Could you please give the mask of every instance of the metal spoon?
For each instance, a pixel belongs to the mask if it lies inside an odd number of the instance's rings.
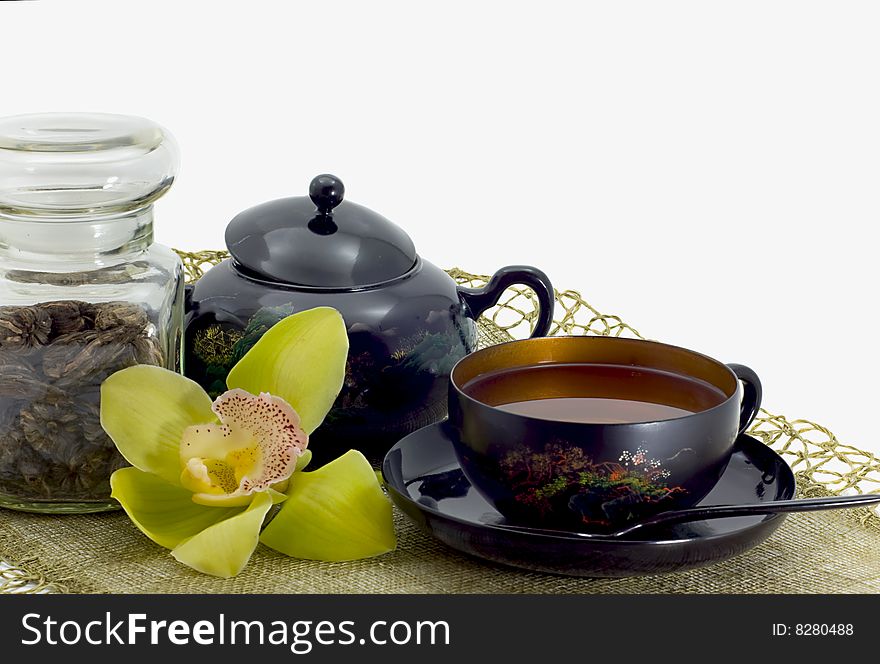
[[[621,538],[640,530],[659,525],[666,525],[691,521],[720,518],[783,513],[789,513],[869,506],[880,503],[880,494],[867,494],[863,495],[838,496],[778,501],[771,501],[749,504],[708,506],[663,512],[639,522],[609,533],[585,533],[573,531],[545,529],[505,524],[494,524],[500,527],[533,534],[580,538]]]

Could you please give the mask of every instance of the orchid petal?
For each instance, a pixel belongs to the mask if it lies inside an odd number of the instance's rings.
[[[221,520],[241,512],[241,509],[227,509],[197,505],[192,500],[192,494],[187,490],[167,482],[155,475],[133,468],[125,468],[115,471],[111,477],[112,496],[119,502],[133,523],[147,536],[161,546],[171,549]]]
[[[198,384],[174,372],[155,366],[137,365],[115,373],[105,380],[101,387],[101,424],[127,461],[140,470],[152,473],[175,485],[179,484],[180,472],[179,449],[183,433],[188,427],[216,421],[211,408],[211,399]]]
[[[297,460],[297,463],[294,472],[299,472],[306,468],[310,462],[312,457],[312,451],[307,449],[303,453]]]
[[[274,505],[279,504],[287,500],[288,497],[286,493],[283,493],[275,489],[271,488],[266,491],[272,499]]]
[[[255,494],[223,494],[195,493],[191,495],[193,502],[200,505],[218,507],[227,507],[248,506],[253,500]],[[265,492],[271,496],[274,504],[282,503],[287,499],[287,495],[273,488],[269,488]]]
[[[320,425],[342,388],[348,351],[348,339],[345,324],[339,312],[329,307],[317,307],[286,317],[269,329],[233,368],[226,379],[229,388],[240,388],[254,394],[264,391],[281,397],[291,405],[302,419],[302,426],[308,434]]]
[[[182,543],[172,550],[172,557],[198,571],[215,576],[227,578],[237,575],[246,565],[258,543],[260,530],[266,515],[273,503],[272,497],[266,492],[260,492],[253,495],[253,500],[247,509],[211,526]]]
[[[261,541],[277,551],[298,558],[331,561],[352,560],[380,555],[394,549],[396,544],[391,505],[383,491],[370,464],[360,452],[353,450],[315,471],[299,473],[292,478],[287,500],[263,532]]]
[[[202,492],[190,494],[192,502],[199,505],[210,507],[246,507],[252,503],[255,494],[226,494],[222,493],[218,494]]]

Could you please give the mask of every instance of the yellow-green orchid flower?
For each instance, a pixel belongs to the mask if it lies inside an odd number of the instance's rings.
[[[308,436],[323,420],[341,389],[348,349],[346,329],[339,312],[325,306],[289,316],[271,328],[235,366],[227,379],[229,390],[213,402],[198,384],[174,372],[142,364],[112,374],[101,387],[101,424],[132,467],[119,470],[111,478],[112,493],[136,526],[156,543],[170,549],[177,560],[197,570],[224,578],[238,574],[246,565],[258,543],[263,524],[273,504],[288,501],[294,509],[289,516],[282,505],[268,545],[286,553],[301,551],[307,556],[330,561],[382,554],[395,546],[390,504],[383,494],[367,461],[360,453],[351,452],[318,471],[292,476],[309,462]],[[319,542],[306,544],[316,531],[325,533]],[[305,495],[313,509],[303,511]]]

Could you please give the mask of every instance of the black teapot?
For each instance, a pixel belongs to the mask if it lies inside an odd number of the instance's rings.
[[[318,306],[331,306],[341,312],[348,328],[350,350],[343,390],[321,427],[314,433],[310,447],[319,463],[355,447],[376,461],[402,436],[446,417],[448,376],[454,364],[476,348],[476,317],[495,304],[509,285],[522,283],[536,291],[540,307],[533,336],[546,336],[553,318],[553,287],[544,272],[524,265],[501,268],[483,289],[459,288],[450,276],[417,254],[412,240],[403,230],[373,211],[345,199],[343,182],[331,175],[320,175],[312,180],[308,196],[284,198],[259,205],[237,215],[227,226],[225,238],[231,257],[208,271],[186,295],[184,374],[201,384],[213,397],[224,391],[226,374],[268,328],[289,314]]]

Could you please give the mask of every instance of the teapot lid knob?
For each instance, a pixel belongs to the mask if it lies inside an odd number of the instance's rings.
[[[330,174],[323,174],[315,177],[311,182],[309,190],[309,196],[320,214],[327,215],[344,200],[345,188],[341,180],[335,176]]]

